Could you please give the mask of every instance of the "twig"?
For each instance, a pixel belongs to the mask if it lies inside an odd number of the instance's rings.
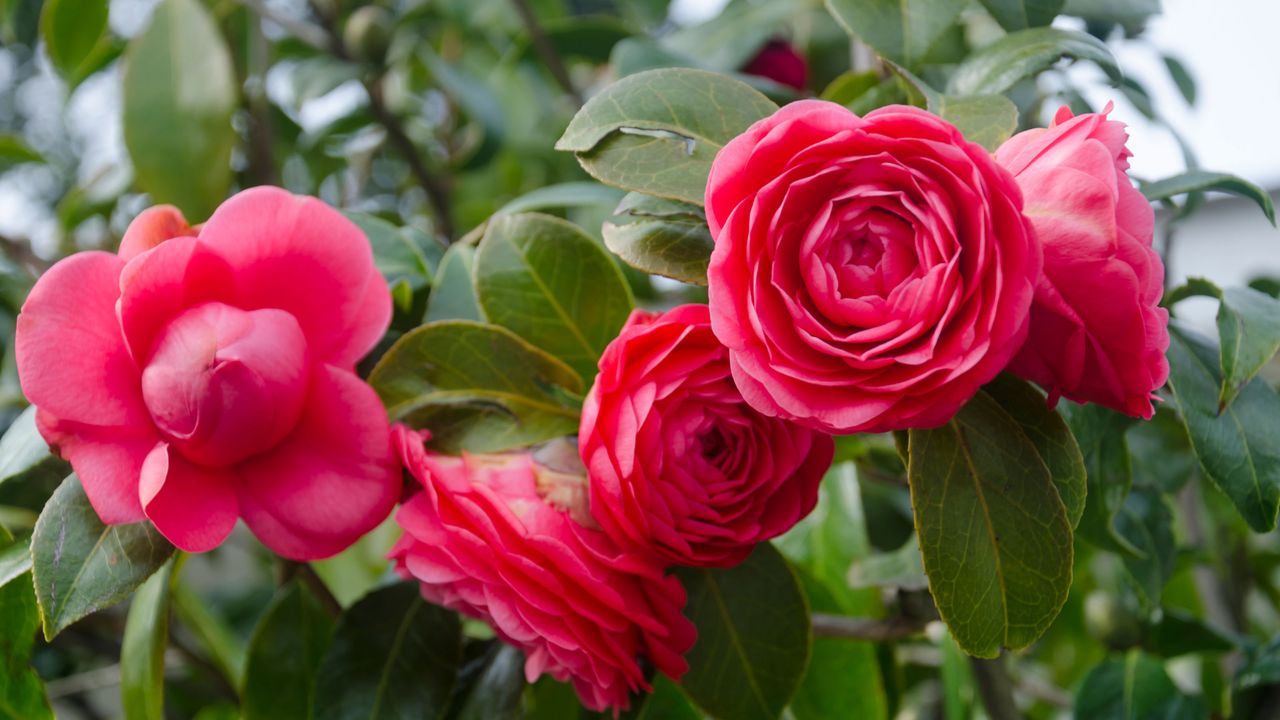
[[[1002,657],[987,659],[971,657],[970,660],[975,680],[983,706],[991,720],[1021,720],[1022,716],[1016,705],[1013,695],[1013,686]]]
[[[557,82],[574,100],[579,107],[584,101],[582,96],[574,85],[565,65],[559,54],[541,26],[534,12],[526,0],[511,0],[512,4],[520,16],[530,35],[535,49]]]
[[[926,618],[919,618],[900,615],[884,619],[858,618],[818,613],[812,616],[812,626],[814,635],[818,637],[828,637],[879,642],[898,640],[917,634],[931,621]]]
[[[248,44],[248,60],[244,79],[246,106],[249,118],[248,127],[247,176],[250,183],[257,185],[276,185],[279,180],[274,156],[271,112],[266,94],[266,66],[268,61],[269,47],[262,29],[263,17],[249,18],[247,24]]]

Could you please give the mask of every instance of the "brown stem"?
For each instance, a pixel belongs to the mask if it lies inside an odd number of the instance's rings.
[[[983,706],[991,720],[1021,720],[1022,716],[1016,705],[1013,695],[1013,685],[1002,657],[987,659],[971,657],[970,660],[975,680]]]
[[[883,619],[844,617],[844,616],[816,613],[812,617],[813,634],[817,637],[828,637],[877,642],[883,642],[903,639],[919,633],[928,623],[929,619],[910,617],[901,615]]]
[[[535,49],[561,88],[574,99],[578,106],[583,105],[583,97],[574,85],[563,61],[543,29],[527,0],[511,0],[512,4],[520,16],[530,35]]]
[[[279,179],[274,156],[271,114],[265,88],[265,77],[270,48],[262,29],[262,17],[249,18],[247,31],[248,37],[248,58],[246,70],[246,105],[249,120],[248,125],[247,178],[252,185],[277,185]]]

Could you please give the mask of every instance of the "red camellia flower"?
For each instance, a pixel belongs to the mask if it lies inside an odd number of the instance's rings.
[[[654,557],[621,551],[603,532],[586,527],[572,517],[586,508],[566,506],[583,494],[554,487],[564,479],[541,476],[529,453],[452,457],[426,452],[423,436],[398,425],[393,432],[400,457],[420,486],[395,515],[405,533],[390,553],[402,575],[418,579],[425,599],[488,622],[500,638],[526,652],[525,676],[530,683],[544,672],[573,684],[585,707],[596,710],[627,708],[630,693],[651,689],[638,659],[643,658],[675,680],[688,668],[682,656],[694,643],[695,629],[681,613],[686,597],[677,578],[666,576]]]
[[[805,58],[789,43],[784,40],[775,39],[768,42],[741,70],[746,73],[766,78],[798,90],[804,90],[807,84],[808,74],[808,64]]]
[[[787,531],[814,507],[821,478],[832,462],[834,446],[830,437],[781,419],[760,415],[743,400],[731,377],[728,352],[712,333],[707,305],[684,305],[659,315],[637,310],[600,358],[600,372],[584,404],[579,437],[581,455],[590,475],[591,513],[607,533],[621,544],[654,549],[671,564],[728,567],[744,559],[756,543]]]
[[[16,354],[22,389],[37,409],[39,432],[73,465],[97,514],[109,525],[150,519],[161,533],[180,548],[199,553],[221,544],[240,516],[266,546],[291,559],[313,559],[335,554],[384,520],[398,497],[399,484],[385,412],[376,394],[352,372],[355,363],[372,348],[388,326],[392,305],[387,285],[374,266],[369,242],[351,222],[318,200],[297,197],[277,188],[254,188],[227,200],[197,234],[173,207],[152,207],[131,224],[118,254],[85,251],[59,262],[37,281],[17,321]]]
[[[936,426],[947,421],[986,382],[1003,370],[1026,336],[1028,310],[1042,261],[1013,178],[980,146],[967,142],[951,124],[923,110],[891,105],[861,118],[839,105],[817,100],[789,104],[730,142],[715,158],[706,192],[707,217],[716,242],[708,273],[712,328],[729,350],[733,376],[745,399],[762,413],[790,418],[832,433],[872,432]]]
[[[1129,152],[1124,124],[1106,118],[1108,112],[1075,116],[1063,106],[1049,129],[1026,130],[1007,141],[995,156],[1016,178],[1024,194],[1026,215],[1030,218],[1044,253],[1044,271],[1035,289],[1029,337],[1009,369],[1049,390],[1051,399],[1063,396],[1078,402],[1093,402],[1133,416],[1149,418],[1153,415],[1152,393],[1167,380],[1168,312],[1158,306],[1163,291],[1164,267],[1153,247],[1153,208],[1127,178]]]

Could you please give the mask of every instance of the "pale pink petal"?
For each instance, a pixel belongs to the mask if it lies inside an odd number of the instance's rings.
[[[190,463],[164,443],[159,443],[148,455],[142,467],[139,495],[147,516],[162,535],[180,549],[189,552],[204,552],[219,546],[234,528],[238,515],[238,506],[234,488],[234,477],[228,470],[207,468]]]
[[[276,307],[295,315],[317,359],[339,367],[351,367],[373,347],[389,326],[392,309],[389,289],[374,264],[369,241],[354,224],[337,211],[317,199],[295,196],[279,188],[259,187],[242,192],[222,204],[200,231],[200,239],[229,262],[235,274],[239,303],[245,309]]]
[[[302,561],[336,554],[383,521],[400,495],[400,473],[393,457],[389,426],[382,404],[371,388],[350,372],[323,365],[313,375],[311,394],[297,429],[275,449],[238,467],[240,507],[246,523],[264,544],[281,555]]]
[[[139,371],[126,350],[114,312],[123,260],[105,252],[85,252],[68,257],[50,268],[35,284],[16,322],[16,361],[22,389],[29,401],[59,419],[100,426],[148,425],[151,421],[142,401]]]

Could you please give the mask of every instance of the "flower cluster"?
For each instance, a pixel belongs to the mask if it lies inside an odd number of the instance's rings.
[[[401,494],[400,465],[413,477],[396,519],[405,532],[389,556],[429,600],[489,622],[501,638],[525,651],[528,680],[545,673],[573,684],[586,707],[620,709],[649,685],[647,666],[679,679],[696,632],[682,613],[686,595],[671,566],[728,567],[743,561],[755,545],[784,533],[811,511],[835,450],[831,435],[933,427],[947,422],[986,383],[1006,369],[1041,385],[1049,394],[1149,418],[1166,375],[1167,313],[1158,307],[1164,269],[1152,249],[1152,210],[1129,181],[1125,129],[1102,114],[1059,113],[1051,128],[1021,133],[991,155],[938,116],[911,107],[886,107],[861,117],[831,102],[798,101],[754,125],[718,153],[706,189],[706,215],[716,244],[708,272],[709,304],[633,314],[599,360],[599,374],[585,399],[573,463],[549,464],[535,451],[453,457],[426,450],[427,433],[389,427],[382,404],[353,368],[387,331],[391,297],[359,229],[321,202],[262,187],[233,196],[197,229],[172,208],[153,207],[132,223],[118,253],[88,252],[61,261],[38,281],[17,320],[17,366],[43,436],[73,464],[96,511],[108,524],[149,520],[179,548],[202,552],[220,544],[240,517],[271,550],[297,560],[332,556],[385,519]]]

